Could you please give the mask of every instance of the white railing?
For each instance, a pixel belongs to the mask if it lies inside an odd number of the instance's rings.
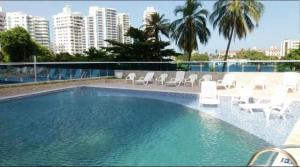
[[[66,79],[74,79],[74,75],[78,79],[91,77],[114,76],[114,71],[119,70],[129,70],[152,71],[176,71],[181,70],[193,72],[223,72],[222,69],[224,63],[226,62],[225,72],[275,72],[296,71],[300,71],[300,60],[270,60],[266,61],[260,60],[234,60],[224,61],[215,60],[211,61],[188,61],[148,62],[139,61],[141,62],[100,62],[22,62],[0,63],[0,84],[14,83],[48,81]],[[97,72],[99,74],[92,75]]]
[[[95,61],[75,62],[36,62],[37,65],[57,64],[141,64],[139,63],[146,64],[178,64],[183,63],[185,64],[190,63],[192,64],[197,63],[201,64],[208,63],[225,63],[223,62],[232,63],[300,63],[300,60],[246,60],[243,59],[239,60],[229,60],[225,61],[221,60],[199,61],[133,61],[113,61],[101,62]],[[10,62],[6,63],[0,62],[0,65],[31,65],[36,64],[33,62]]]

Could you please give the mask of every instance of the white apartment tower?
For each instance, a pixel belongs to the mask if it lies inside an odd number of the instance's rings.
[[[0,7],[0,31],[4,31],[5,30],[6,18],[6,13],[3,11],[1,5]]]
[[[111,46],[104,40],[118,40],[117,23],[117,12],[115,9],[107,8],[102,8],[95,6],[93,6],[89,8],[89,14],[88,16],[84,18],[84,25],[85,35],[84,33],[85,39],[84,38],[85,46],[85,50],[86,50],[91,47],[96,47],[94,48],[101,49],[99,48],[104,47]]]
[[[125,13],[118,13],[117,15],[118,37],[118,41],[124,43],[131,43],[131,38],[127,36],[125,36],[125,35],[130,27],[130,25],[129,14]]]
[[[49,21],[42,17],[31,17],[31,19],[30,19],[32,24],[29,24],[29,27],[30,25],[29,32],[33,35],[31,35],[33,39],[42,45],[48,47],[50,47],[49,34]]]
[[[19,26],[22,27],[28,31],[33,39],[40,44],[46,47],[49,47],[50,44],[49,39],[49,21],[42,17],[29,15],[25,13],[19,12],[8,12],[6,15],[6,29],[11,29]]]
[[[146,21],[151,19],[151,15],[156,14],[154,13],[158,13],[159,12],[155,10],[154,7],[147,7],[143,14],[143,24],[146,25],[147,25],[148,22]]]
[[[63,52],[67,52],[71,54],[81,53],[83,52],[84,30],[84,26],[83,18],[80,13],[76,12],[72,12],[70,7],[69,6],[65,6],[62,12],[57,14],[53,16],[54,31],[55,39],[55,52],[58,53]]]
[[[85,17],[84,18],[84,31],[83,46],[84,44],[83,48],[84,50],[88,50],[91,47],[96,47],[94,46],[95,42],[95,32],[93,24],[93,17],[89,16]]]
[[[284,40],[281,45],[281,54],[282,56],[286,56],[290,51],[290,50],[294,49],[298,49],[300,45],[300,40],[295,40],[287,39],[289,40]]]

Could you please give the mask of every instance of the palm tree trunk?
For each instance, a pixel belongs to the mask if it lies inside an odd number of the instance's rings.
[[[159,40],[159,34],[158,30],[155,30],[155,42],[158,42]]]
[[[191,61],[191,52],[189,50],[188,55],[188,61]]]
[[[191,60],[191,53],[193,52],[189,51],[188,54],[188,61],[190,62]],[[188,72],[190,69],[190,63],[187,64],[189,65],[187,66],[188,68]]]
[[[226,63],[228,56],[228,54],[231,42],[233,34],[234,28],[231,29],[231,30],[229,39],[226,51],[225,55],[224,60],[225,61],[223,65],[222,72],[225,72],[225,69],[227,65],[227,61]]]

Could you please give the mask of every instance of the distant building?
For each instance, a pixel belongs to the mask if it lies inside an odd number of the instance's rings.
[[[270,48],[265,50],[265,54],[266,56],[275,57],[281,57],[281,49],[276,46],[271,46]]]
[[[241,52],[238,50],[229,50],[228,53],[228,57],[233,57],[237,55],[237,53]],[[222,50],[219,52],[219,56],[225,56],[226,52],[226,50]]]
[[[65,52],[67,52],[71,54],[82,53],[83,51],[83,36],[84,32],[83,23],[83,18],[79,12],[72,12],[70,7],[69,6],[65,6],[62,12],[57,14],[53,16],[54,26],[55,44],[54,48],[56,53]]]
[[[130,25],[129,14],[125,13],[118,13],[117,16],[118,35],[118,41],[124,43],[131,43],[131,38],[127,36],[125,36],[125,35],[130,27]]]
[[[285,56],[293,49],[298,49],[300,44],[300,40],[294,40],[288,39],[290,40],[284,40],[281,45],[281,56]]]
[[[4,31],[5,30],[6,18],[6,14],[3,10],[1,6],[0,7],[0,31]]]
[[[251,48],[247,50],[254,51],[264,53],[265,53],[265,49],[259,49],[255,46],[254,46]]]
[[[49,21],[42,17],[29,15],[25,13],[21,12],[7,12],[6,15],[6,29],[11,29],[19,26],[22,27],[28,31],[33,39],[40,44],[44,46],[49,47],[50,43],[49,36]]]
[[[86,50],[91,47],[95,47],[95,48],[99,49],[102,47],[106,47],[111,45],[107,42],[104,41],[107,40],[118,40],[117,21],[117,12],[115,9],[107,8],[102,8],[95,6],[93,6],[89,8],[89,15],[86,17],[84,17],[84,44],[85,48],[84,49]]]
[[[148,21],[146,20],[151,20],[151,16],[156,13],[157,13],[159,12],[155,10],[154,7],[147,7],[143,14],[143,24],[146,25],[148,24]]]
[[[268,49],[258,49],[258,48],[254,46],[254,47],[247,49],[245,51],[247,50],[259,52],[263,53],[267,56],[274,57],[281,57],[281,49],[275,46],[272,46]],[[228,56],[231,58],[235,56],[240,52],[243,50],[231,50],[228,52]],[[219,56],[224,56],[226,52],[226,50],[222,50],[219,52]]]

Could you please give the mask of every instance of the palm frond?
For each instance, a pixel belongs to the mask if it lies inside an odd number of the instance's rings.
[[[182,14],[181,18],[180,18],[176,20],[172,23],[171,24],[169,29],[171,34],[170,37],[175,40],[176,45],[181,49],[188,53],[190,58],[191,53],[194,49],[198,49],[199,44],[198,46],[199,41],[202,44],[206,44],[210,36],[210,33],[208,27],[207,29],[206,21],[209,14],[208,11],[202,8],[202,4],[198,1],[194,0],[187,0],[185,4],[182,6],[178,6],[175,10],[174,12],[177,17],[178,12]]]

